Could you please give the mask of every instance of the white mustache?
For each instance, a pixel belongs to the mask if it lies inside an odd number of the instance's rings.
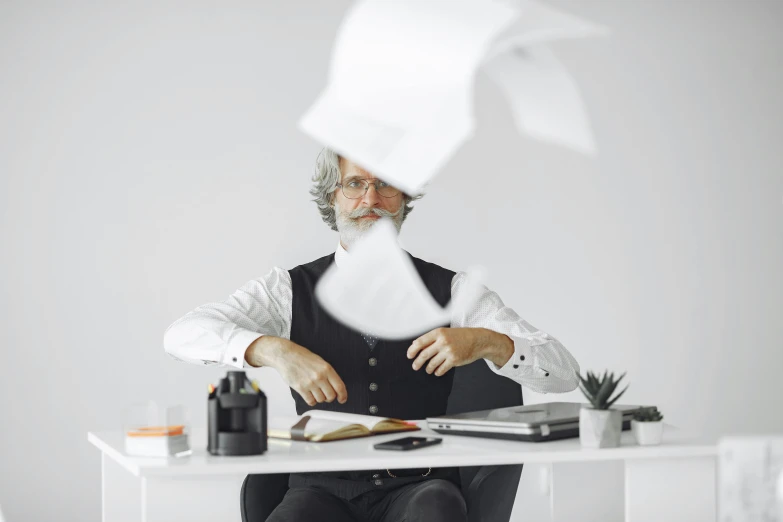
[[[354,219],[360,218],[372,214],[374,214],[380,217],[386,217],[393,218],[398,216],[403,209],[403,206],[401,205],[399,210],[393,213],[383,209],[365,207],[356,209],[347,213],[347,217]]]

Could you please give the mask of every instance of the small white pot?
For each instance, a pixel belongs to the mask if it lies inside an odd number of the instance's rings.
[[[631,426],[632,432],[636,440],[639,445],[657,445],[661,443],[663,432],[663,421],[652,421],[644,422],[635,420],[631,420]]]
[[[618,410],[596,410],[589,407],[583,406],[580,411],[579,428],[580,441],[582,446],[588,448],[601,448],[618,447],[620,444],[620,437],[622,429],[622,412]]]

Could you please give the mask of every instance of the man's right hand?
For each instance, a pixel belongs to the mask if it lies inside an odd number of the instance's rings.
[[[280,375],[287,385],[299,393],[309,406],[314,406],[318,403],[331,402],[336,399],[343,405],[347,400],[347,390],[344,383],[332,366],[319,356],[307,349],[289,340],[278,337],[264,335],[252,343],[245,352],[245,359],[252,367],[267,366],[274,368]]]

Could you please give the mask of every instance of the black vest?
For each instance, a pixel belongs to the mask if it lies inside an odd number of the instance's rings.
[[[453,370],[440,377],[426,373],[424,368],[414,371],[406,353],[414,338],[396,341],[382,339],[371,349],[360,333],[340,323],[321,307],[315,296],[315,286],[320,278],[334,261],[334,253],[289,271],[293,289],[291,340],[317,354],[332,366],[346,385],[348,398],[344,405],[336,401],[309,407],[295,390],[291,389],[298,415],[310,409],[318,409],[404,419],[421,419],[445,414],[454,376]],[[421,480],[420,474],[406,478],[390,479],[385,470],[372,471],[307,474],[292,474],[291,486],[317,485],[347,499],[366,491],[379,488],[373,485],[379,474],[383,479],[382,490],[393,484]],[[410,256],[420,277],[438,304],[445,307],[451,299],[451,283],[455,272]],[[430,474],[430,478],[445,478],[458,482],[459,476],[455,468],[443,468]]]
[[[347,387],[348,399],[344,405],[337,402],[317,404],[318,409],[406,419],[421,419],[445,414],[447,403],[453,380],[453,371],[441,377],[428,374],[422,369],[414,371],[405,353],[415,338],[398,341],[380,339],[372,350],[360,333],[338,322],[321,307],[315,296],[314,290],[317,282],[334,260],[334,255],[330,255],[290,270],[293,292],[291,340],[317,354],[332,365]],[[442,307],[447,305],[451,297],[451,284],[454,272],[412,257],[418,273],[434,298]],[[298,414],[310,409],[298,393],[292,390]]]

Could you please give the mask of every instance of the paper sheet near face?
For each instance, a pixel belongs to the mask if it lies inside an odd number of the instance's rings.
[[[340,266],[333,264],[320,279],[315,290],[317,299],[326,310],[342,323],[358,331],[369,333],[384,339],[399,340],[418,336],[436,327],[450,324],[452,315],[461,313],[474,305],[479,294],[481,272],[468,276],[469,284],[458,300],[444,309],[436,302],[419,276],[408,254],[400,248],[397,242],[397,232],[390,220],[385,218],[378,221],[362,239],[356,243]]]

